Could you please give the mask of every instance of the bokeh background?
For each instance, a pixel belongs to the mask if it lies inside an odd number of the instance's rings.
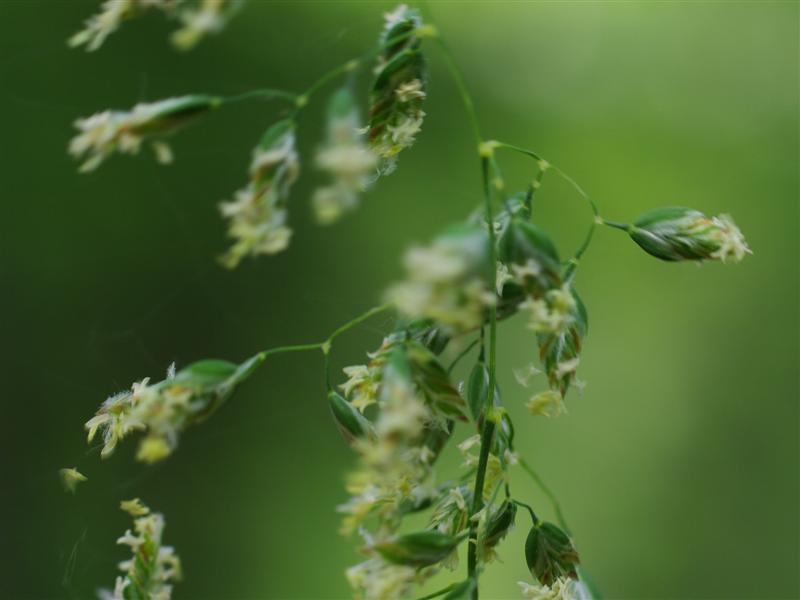
[[[113,544],[129,522],[117,508],[119,499],[138,495],[167,515],[166,540],[178,548],[187,572],[175,598],[208,599],[346,598],[344,568],[358,560],[354,541],[339,538],[336,505],[344,499],[343,476],[354,459],[331,423],[324,400],[320,358],[312,353],[271,359],[211,421],[185,434],[176,455],[152,469],[134,463],[130,440],[107,462],[86,446],[81,426],[106,396],[145,376],[160,378],[167,365],[211,357],[239,360],[266,346],[320,340],[337,325],[380,301],[381,291],[401,274],[399,256],[410,242],[424,240],[480,203],[479,174],[465,114],[438,52],[430,51],[432,74],[424,133],[395,174],[380,181],[358,212],[331,229],[314,226],[307,199],[321,177],[309,166],[294,191],[291,218],[296,235],[288,252],[225,272],[213,260],[227,244],[215,204],[244,183],[251,149],[280,106],[255,101],[216,113],[174,138],[175,165],[159,168],[149,156],[113,158],[94,175],[79,175],[65,151],[74,117],[189,92],[237,93],[264,86],[301,90],[327,69],[369,48],[390,4],[379,2],[250,2],[224,32],[186,55],[173,51],[165,39],[173,26],[155,14],[128,24],[95,54],[67,49],[65,40],[97,6],[97,2],[0,1],[0,190],[2,201],[0,256],[2,360],[0,530],[0,597],[88,599],[98,586],[111,586],[125,550]],[[512,370],[534,357],[534,341],[518,319],[500,326],[500,383],[519,430],[519,446],[560,498],[587,568],[607,598],[798,598],[798,3],[765,2],[430,2],[427,7],[465,72],[487,135],[534,148],[580,181],[610,219],[630,220],[652,207],[682,203],[713,214],[730,211],[746,234],[755,254],[737,266],[659,263],[614,230],[599,230],[577,278],[592,320],[582,365],[586,394],[568,398],[569,415],[555,420],[527,417]],[[548,176],[540,194],[539,217],[567,255],[576,247],[591,216],[587,208],[564,183]],[[528,580],[522,549],[525,517],[501,549],[503,561],[485,574],[485,599],[518,598],[517,580]],[[335,367],[361,362],[392,324],[379,317],[347,335],[335,349]],[[316,103],[303,121],[299,144],[306,157],[321,138],[322,103]],[[91,480],[73,497],[62,492],[56,473],[61,466],[78,466]],[[553,517],[541,493],[520,472],[514,476],[514,492]],[[503,157],[507,178],[522,188],[534,165],[512,155]]]

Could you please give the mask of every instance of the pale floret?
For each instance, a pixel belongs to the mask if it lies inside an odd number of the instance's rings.
[[[564,404],[562,395],[558,391],[548,390],[535,395],[525,404],[530,413],[534,415],[550,417],[556,417],[566,412],[566,408]]]
[[[712,253],[712,257],[719,259],[723,262],[730,260],[734,262],[740,262],[746,254],[752,254],[740,230],[735,224],[731,216],[726,214],[722,214],[717,217],[713,217],[712,221],[717,228],[714,236],[720,247]]]
[[[88,480],[86,476],[81,473],[75,468],[63,468],[58,471],[65,490],[74,494],[76,490],[77,485]]]
[[[392,143],[388,148],[384,149],[384,156],[392,156],[411,146],[415,141],[417,136],[421,130],[425,114],[423,111],[418,111],[404,117],[397,125],[391,125],[387,128],[390,134]]]
[[[425,98],[426,94],[423,88],[422,82],[418,79],[413,79],[398,86],[395,91],[398,101],[405,103],[417,99],[421,99]]]
[[[525,600],[581,600],[581,596],[577,592],[575,584],[572,580],[564,578],[559,578],[555,580],[551,586],[543,585],[532,585],[525,582],[518,582],[522,595]]]
[[[172,42],[178,49],[187,50],[195,46],[201,39],[209,34],[217,33],[223,29],[228,19],[226,12],[235,0],[201,0],[199,7],[185,9],[180,15],[183,27],[172,34]]]
[[[345,396],[349,398],[353,406],[363,413],[367,407],[377,402],[378,382],[378,370],[374,367],[370,368],[365,365],[357,365],[355,366],[346,367],[342,370],[349,377],[348,381],[340,386]]]
[[[575,320],[575,313],[576,305],[574,297],[567,286],[559,289],[551,290],[542,298],[537,299],[529,298],[519,305],[520,310],[528,311],[529,316],[528,327],[537,333],[561,334],[565,332]]]
[[[109,35],[117,30],[123,22],[140,14],[152,8],[159,9],[169,13],[184,0],[107,0],[101,4],[99,12],[85,21],[85,29],[72,36],[68,42],[70,46],[75,47],[85,45],[87,50],[92,51],[99,49]]]
[[[405,597],[412,587],[421,578],[414,568],[389,564],[378,558],[374,558],[349,568],[346,572],[347,579],[354,591],[356,600],[394,600]]]
[[[359,127],[358,112],[354,105],[346,113],[330,117],[328,125],[328,135],[325,145],[320,148],[315,157],[315,165],[330,176],[332,183],[316,190],[312,197],[312,203],[318,223],[325,225],[333,223],[346,213],[358,207],[359,194],[366,190],[377,174],[378,156],[365,144],[363,131]],[[349,92],[343,90],[342,94],[349,100]]]
[[[518,383],[524,387],[529,387],[532,379],[543,372],[531,363],[521,368],[514,369],[513,372],[515,378]]]
[[[481,238],[461,243],[446,239],[436,241],[430,246],[412,248],[406,253],[404,263],[408,276],[406,280],[396,284],[387,291],[388,299],[394,303],[401,312],[412,317],[426,317],[436,321],[449,330],[462,331],[481,326],[488,308],[497,300],[492,290],[488,289],[480,270]]]

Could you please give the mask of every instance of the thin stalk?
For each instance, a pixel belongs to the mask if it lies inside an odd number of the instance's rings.
[[[269,349],[262,351],[258,354],[262,360],[273,355],[285,353],[322,349],[324,343],[309,343],[305,344],[289,345]]]
[[[541,186],[544,174],[546,170],[540,167],[535,178],[530,184],[526,196],[525,203],[529,213],[529,217],[532,222],[533,219],[533,200],[536,193],[537,193]]]
[[[602,225],[621,230],[628,232],[631,230],[632,226],[628,224],[608,220],[599,217],[596,219],[596,223]]]
[[[564,278],[567,282],[571,281],[583,255],[592,241],[593,236],[598,222],[596,218],[589,227],[587,234],[578,250],[576,252],[574,256],[569,260],[569,264],[565,272]]]
[[[229,104],[254,99],[261,99],[265,100],[278,99],[283,99],[293,103],[297,103],[297,94],[283,90],[267,88],[263,88],[242,93],[237,95],[225,97],[221,97],[222,104]]]
[[[282,346],[264,350],[257,354],[263,360],[270,356],[284,353],[314,350],[321,350],[326,356],[330,351],[334,340],[340,335],[346,332],[355,326],[372,317],[391,308],[392,304],[386,304],[370,309],[339,327],[330,334],[327,339],[320,342]]]
[[[488,460],[493,440],[495,428],[495,420],[493,415],[494,395],[496,384],[496,366],[497,320],[496,305],[492,304],[489,310],[489,348],[488,367],[489,375],[488,390],[481,436],[481,441],[478,468],[476,474],[470,517],[478,513],[483,507],[483,491]],[[492,267],[492,282],[496,277],[496,259],[494,219],[489,182],[489,174],[490,162],[489,157],[484,154],[481,159],[486,218],[489,235],[490,253],[490,259]],[[470,537],[468,551],[468,576],[477,580],[477,523],[470,519]],[[478,600],[478,586],[476,585],[472,595],[474,600]]]
[[[516,500],[512,500],[513,503],[528,510],[534,526],[538,524],[539,520],[531,506],[525,503]]]
[[[432,593],[425,596],[417,599],[418,600],[430,600],[437,597],[441,596],[449,592],[458,585],[454,583],[444,588]]]
[[[490,258],[492,269],[492,283],[496,278],[496,246],[493,211],[489,177],[490,167],[497,164],[493,156],[493,148],[483,141],[474,103],[467,87],[463,74],[445,41],[437,35],[436,41],[441,50],[449,71],[457,86],[471,125],[479,154],[481,158],[481,167],[486,220],[489,236]],[[489,310],[489,355],[488,362],[489,380],[484,422],[482,427],[479,460],[476,474],[470,518],[483,508],[483,494],[487,465],[496,425],[492,412],[494,405],[494,395],[496,379],[497,312],[494,303]],[[477,569],[477,525],[470,519],[470,527],[468,551],[468,576],[477,581],[471,599],[478,600]]]
[[[555,495],[546,485],[541,478],[525,459],[520,457],[517,462],[523,469],[533,480],[552,504],[558,523],[563,530],[569,534],[569,528],[563,515],[563,513],[559,503]]]
[[[459,361],[465,357],[481,340],[479,339],[475,339],[463,350],[457,355],[451,363],[447,370],[448,375],[450,375]]]
[[[387,303],[370,309],[364,313],[347,322],[338,328],[321,344],[323,352],[327,353],[329,350],[333,342],[337,337],[359,324],[382,312],[389,310],[394,305]]]
[[[497,147],[512,150],[538,160],[543,171],[551,168],[555,171],[577,191],[590,205],[594,215],[599,217],[599,212],[595,203],[576,181],[570,176],[558,167],[554,165],[535,152],[518,146],[494,140],[493,144]]]
[[[434,39],[441,50],[449,71],[457,86],[472,128],[476,143],[479,147],[483,141],[478,120],[473,100],[467,88],[463,74],[447,44],[438,34]]]

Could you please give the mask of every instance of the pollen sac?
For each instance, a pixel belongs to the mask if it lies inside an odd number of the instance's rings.
[[[699,211],[682,207],[668,207],[654,210],[644,214],[629,227],[629,234],[634,241],[649,254],[664,261],[698,260],[716,260],[738,262],[751,252],[745,241],[744,237],[729,215],[722,214],[716,217],[708,217]]]
[[[422,110],[422,103],[426,94],[427,68],[425,59],[420,50],[421,40],[415,33],[422,24],[418,11],[401,4],[395,11],[386,15],[386,24],[379,40],[382,50],[379,56],[370,97],[368,132],[369,142],[382,161],[379,167],[382,174],[387,174],[395,170],[397,154],[411,146],[420,130],[425,114]]]
[[[576,569],[579,562],[578,554],[569,536],[553,523],[541,522],[533,526],[526,540],[525,547],[526,561],[532,575],[545,585],[552,585],[559,577],[566,577],[577,580],[578,576]]]
[[[388,562],[395,564],[417,567],[423,567],[433,565],[447,558],[464,538],[464,536],[455,537],[435,531],[423,531],[395,537],[374,545],[374,549]]]

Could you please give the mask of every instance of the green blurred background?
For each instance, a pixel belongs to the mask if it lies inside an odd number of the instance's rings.
[[[0,538],[0,595],[4,598],[90,598],[97,586],[111,586],[125,550],[113,544],[129,522],[117,508],[118,500],[137,495],[167,515],[166,539],[184,559],[186,579],[176,590],[176,599],[345,598],[348,593],[342,570],[356,561],[355,541],[339,538],[336,505],[344,500],[343,477],[354,459],[328,418],[318,355],[289,355],[272,359],[211,422],[186,433],[175,456],[151,469],[133,462],[130,440],[106,463],[86,447],[82,425],[106,396],[145,376],[160,378],[167,365],[209,357],[241,359],[266,346],[319,340],[340,323],[380,301],[381,291],[401,274],[399,256],[411,241],[423,241],[480,202],[479,174],[465,114],[439,54],[431,47],[432,74],[424,133],[393,175],[380,181],[357,213],[331,229],[313,225],[308,199],[320,176],[309,166],[294,192],[291,219],[297,233],[288,252],[225,272],[213,260],[227,244],[215,204],[244,183],[251,149],[280,106],[256,101],[219,112],[174,138],[175,165],[159,168],[149,156],[114,158],[93,175],[79,175],[65,151],[74,117],[194,91],[232,94],[263,86],[302,90],[322,72],[371,46],[389,3],[251,1],[225,31],[188,54],[175,53],[165,39],[173,26],[155,14],[128,24],[95,54],[67,50],[65,40],[97,6],[97,2],[1,1],[0,6],[0,188],[3,206],[0,258],[3,399],[0,403],[2,472]],[[520,447],[560,498],[587,568],[608,598],[798,598],[798,3],[790,2],[612,3],[430,2],[427,7],[464,69],[487,135],[534,148],[580,181],[610,219],[628,220],[657,205],[684,204],[713,214],[731,212],[755,253],[737,266],[659,263],[614,230],[599,231],[577,278],[592,321],[582,366],[587,392],[568,399],[570,415],[554,420],[528,417],[522,405],[531,392],[516,385],[511,372],[534,357],[534,341],[518,319],[500,326],[500,378],[506,403],[517,420]],[[547,176],[538,212],[566,255],[576,247],[591,216],[586,207],[560,180]],[[517,580],[528,580],[522,550],[526,527],[518,525],[484,579],[484,598],[517,598]],[[392,324],[379,317],[343,338],[333,357],[337,367],[360,362]],[[306,157],[321,138],[321,103],[315,104],[302,124],[299,144]],[[74,497],[61,492],[56,469],[75,465],[91,478]],[[521,188],[532,174],[532,163],[509,155],[503,159],[507,177]],[[519,471],[513,489],[553,517],[540,492]]]

